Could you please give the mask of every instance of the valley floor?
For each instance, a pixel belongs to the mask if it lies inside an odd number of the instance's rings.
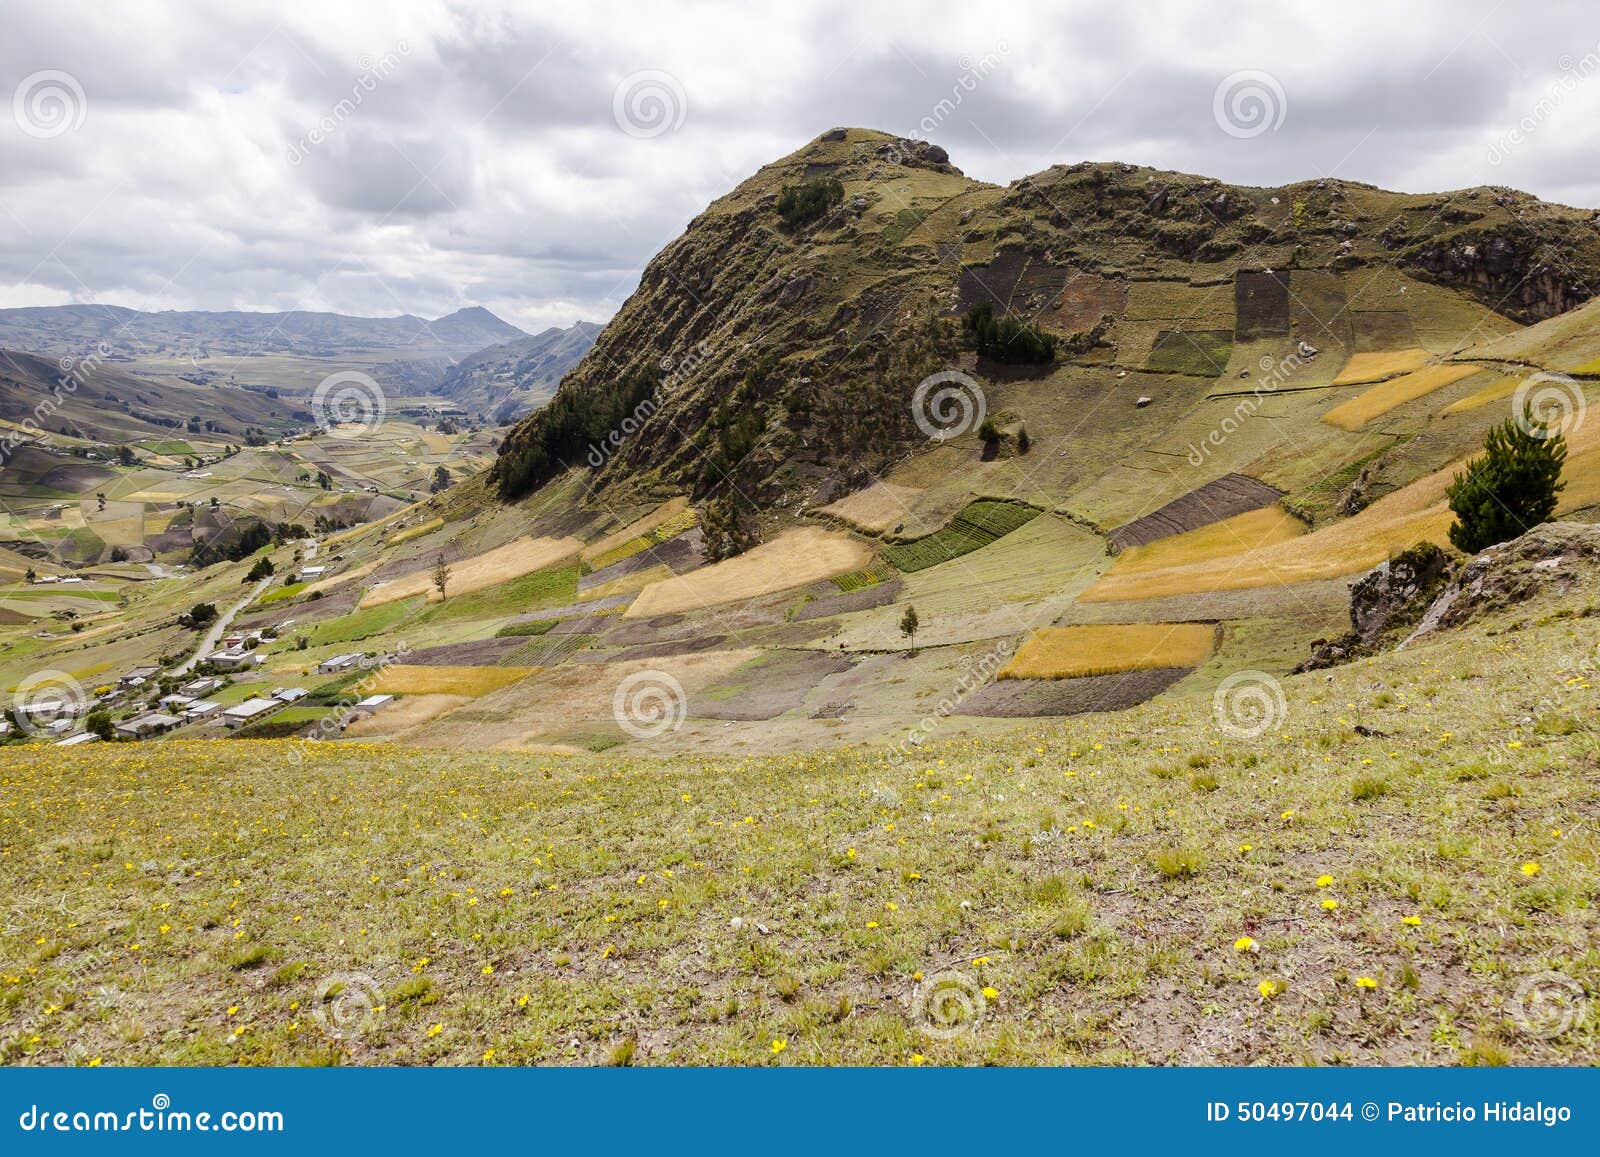
[[[12,1064],[582,1064],[1591,1063],[1599,1047],[1600,745],[1590,728],[1594,633],[1577,604],[1533,613],[1528,604],[1401,653],[1283,682],[1282,712],[1268,696],[1269,727],[1253,739],[1221,729],[1211,696],[1172,695],[1125,713],[1038,724],[998,739],[933,741],[907,763],[865,747],[761,758],[651,760],[648,749],[562,757],[283,741],[6,749],[0,753],[0,1059]]]

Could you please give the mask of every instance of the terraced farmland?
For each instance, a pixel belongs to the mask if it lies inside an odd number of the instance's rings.
[[[984,547],[1026,524],[1040,513],[1036,508],[1017,503],[981,500],[970,504],[947,525],[934,533],[909,543],[885,545],[882,552],[886,561],[903,573],[911,573],[947,562]]]

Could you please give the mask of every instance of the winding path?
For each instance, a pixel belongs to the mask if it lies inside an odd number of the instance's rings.
[[[260,580],[244,598],[220,616],[216,622],[208,632],[192,656],[173,670],[174,675],[184,675],[193,670],[203,656],[209,654],[226,631],[234,619],[242,610],[259,596],[272,580],[272,575]]]

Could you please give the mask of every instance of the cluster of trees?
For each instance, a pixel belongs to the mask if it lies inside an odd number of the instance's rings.
[[[1010,314],[996,315],[992,305],[986,302],[974,306],[963,318],[963,331],[967,340],[980,356],[995,361],[1014,364],[1048,363],[1055,357],[1055,338]]]
[[[793,230],[818,219],[842,202],[844,193],[843,184],[835,177],[818,177],[804,181],[798,185],[783,185],[777,204],[777,211],[786,228]]]
[[[492,475],[503,500],[515,500],[525,496],[574,465],[593,461],[592,450],[605,457],[616,443],[612,436],[624,437],[649,418],[655,408],[649,403],[661,383],[659,370],[632,374],[614,385],[563,388],[549,405],[536,412],[503,447]]]

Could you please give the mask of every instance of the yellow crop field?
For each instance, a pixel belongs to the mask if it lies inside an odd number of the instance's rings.
[[[916,499],[923,491],[917,488],[885,482],[878,482],[818,509],[818,513],[832,517],[870,534],[882,534],[907,519],[908,512]]]
[[[863,568],[873,558],[868,545],[847,534],[807,526],[794,528],[740,556],[686,574],[661,581],[646,588],[624,613],[624,618],[636,618],[701,608],[770,594]]]
[[[582,545],[574,538],[553,539],[525,536],[476,556],[451,563],[447,592],[452,595],[472,592],[520,577],[577,555]],[[365,608],[423,594],[432,602],[439,601],[439,593],[433,586],[433,566],[425,565],[421,569],[369,589],[361,599],[360,606]]]
[[[679,496],[662,503],[649,513],[630,524],[590,544],[583,549],[582,560],[600,569],[597,559],[641,536],[659,528],[669,521],[689,510],[687,497]],[[693,525],[692,517],[689,525]]]
[[[1366,570],[1423,539],[1446,545],[1448,528],[1454,518],[1443,495],[1460,464],[1453,464],[1381,499],[1358,514],[1297,538],[1198,562],[1118,574],[1114,568],[1080,597],[1085,602],[1137,600],[1221,590],[1239,590],[1327,579]]]
[[[442,527],[444,523],[443,517],[435,517],[417,525],[397,532],[387,540],[386,545],[392,546],[400,544],[422,536]]]
[[[998,675],[999,679],[1056,679],[1108,674],[1144,669],[1174,667],[1194,667],[1205,661],[1215,648],[1217,629],[1209,624],[1181,623],[1085,625],[1041,628],[1033,632]]]
[[[1363,384],[1380,381],[1392,376],[1417,370],[1427,364],[1430,354],[1420,347],[1399,350],[1385,350],[1353,354],[1331,384],[1338,386]]]
[[[1370,421],[1407,402],[1417,399],[1481,371],[1481,366],[1451,364],[1430,366],[1392,378],[1343,403],[1322,416],[1322,421],[1348,431],[1357,431]]]
[[[1513,377],[1503,377],[1466,398],[1459,400],[1444,408],[1440,413],[1445,416],[1477,409],[1513,396],[1524,379]]]
[[[491,693],[529,677],[541,669],[532,667],[475,666],[434,666],[395,664],[385,668],[369,683],[373,693],[433,696],[464,696],[473,698]]]
[[[1108,573],[1115,575],[1145,573],[1170,567],[1236,555],[1242,552],[1302,537],[1309,531],[1304,523],[1275,504],[1248,512],[1144,545],[1131,547],[1120,554]]]

